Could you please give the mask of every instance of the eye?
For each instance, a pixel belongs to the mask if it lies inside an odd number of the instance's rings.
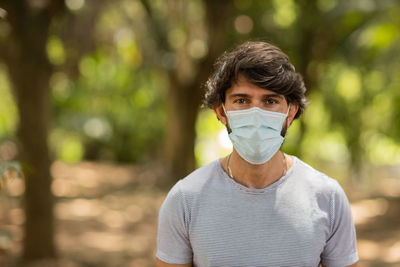
[[[247,100],[243,98],[239,98],[235,100],[234,99],[234,103],[241,104],[246,104],[247,102]]]
[[[268,99],[266,99],[265,102],[268,106],[269,105],[278,104],[279,103],[276,99],[270,98]]]

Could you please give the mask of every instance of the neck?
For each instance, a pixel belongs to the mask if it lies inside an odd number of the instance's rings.
[[[229,166],[232,172],[230,172],[227,168],[228,159],[226,158],[221,161],[229,176],[234,176],[230,178],[232,178],[237,182],[249,188],[263,188],[273,183],[281,178],[286,172],[289,167],[291,162],[287,156],[288,160],[286,161],[283,153],[279,151],[268,161],[264,164],[256,165],[251,164],[241,158],[234,149],[229,160]]]

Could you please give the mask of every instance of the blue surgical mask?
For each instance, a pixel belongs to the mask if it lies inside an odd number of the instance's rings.
[[[235,149],[243,159],[252,164],[262,164],[266,162],[278,151],[282,144],[284,139],[281,135],[282,127],[290,108],[290,104],[286,114],[282,113],[263,110],[257,107],[243,110],[226,111],[223,104],[223,108],[226,114],[231,131],[229,134],[230,139]]]

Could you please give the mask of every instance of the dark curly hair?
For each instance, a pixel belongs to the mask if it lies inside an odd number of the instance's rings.
[[[294,118],[298,118],[304,110],[307,103],[307,99],[305,95],[306,89],[301,75],[295,71],[294,67],[290,62],[288,56],[277,47],[265,42],[258,42],[248,41],[238,46],[229,52],[225,52],[216,62],[214,66],[214,71],[205,84],[206,89],[204,105],[210,108],[217,106],[225,102],[225,92],[237,81],[239,74],[244,75],[249,82],[258,86],[275,92],[284,95],[288,103],[298,104],[299,108]]]

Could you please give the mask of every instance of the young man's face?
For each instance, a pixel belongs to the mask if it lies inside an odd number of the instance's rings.
[[[284,96],[273,91],[261,88],[249,82],[243,75],[239,75],[237,82],[235,83],[226,91],[224,104],[226,111],[249,109],[255,107],[270,111],[282,113],[286,114],[289,107],[287,102]],[[288,127],[291,123],[298,109],[298,105],[291,104],[287,119],[287,123],[283,127]],[[219,119],[226,125],[227,119],[222,107],[222,104],[214,109]]]

